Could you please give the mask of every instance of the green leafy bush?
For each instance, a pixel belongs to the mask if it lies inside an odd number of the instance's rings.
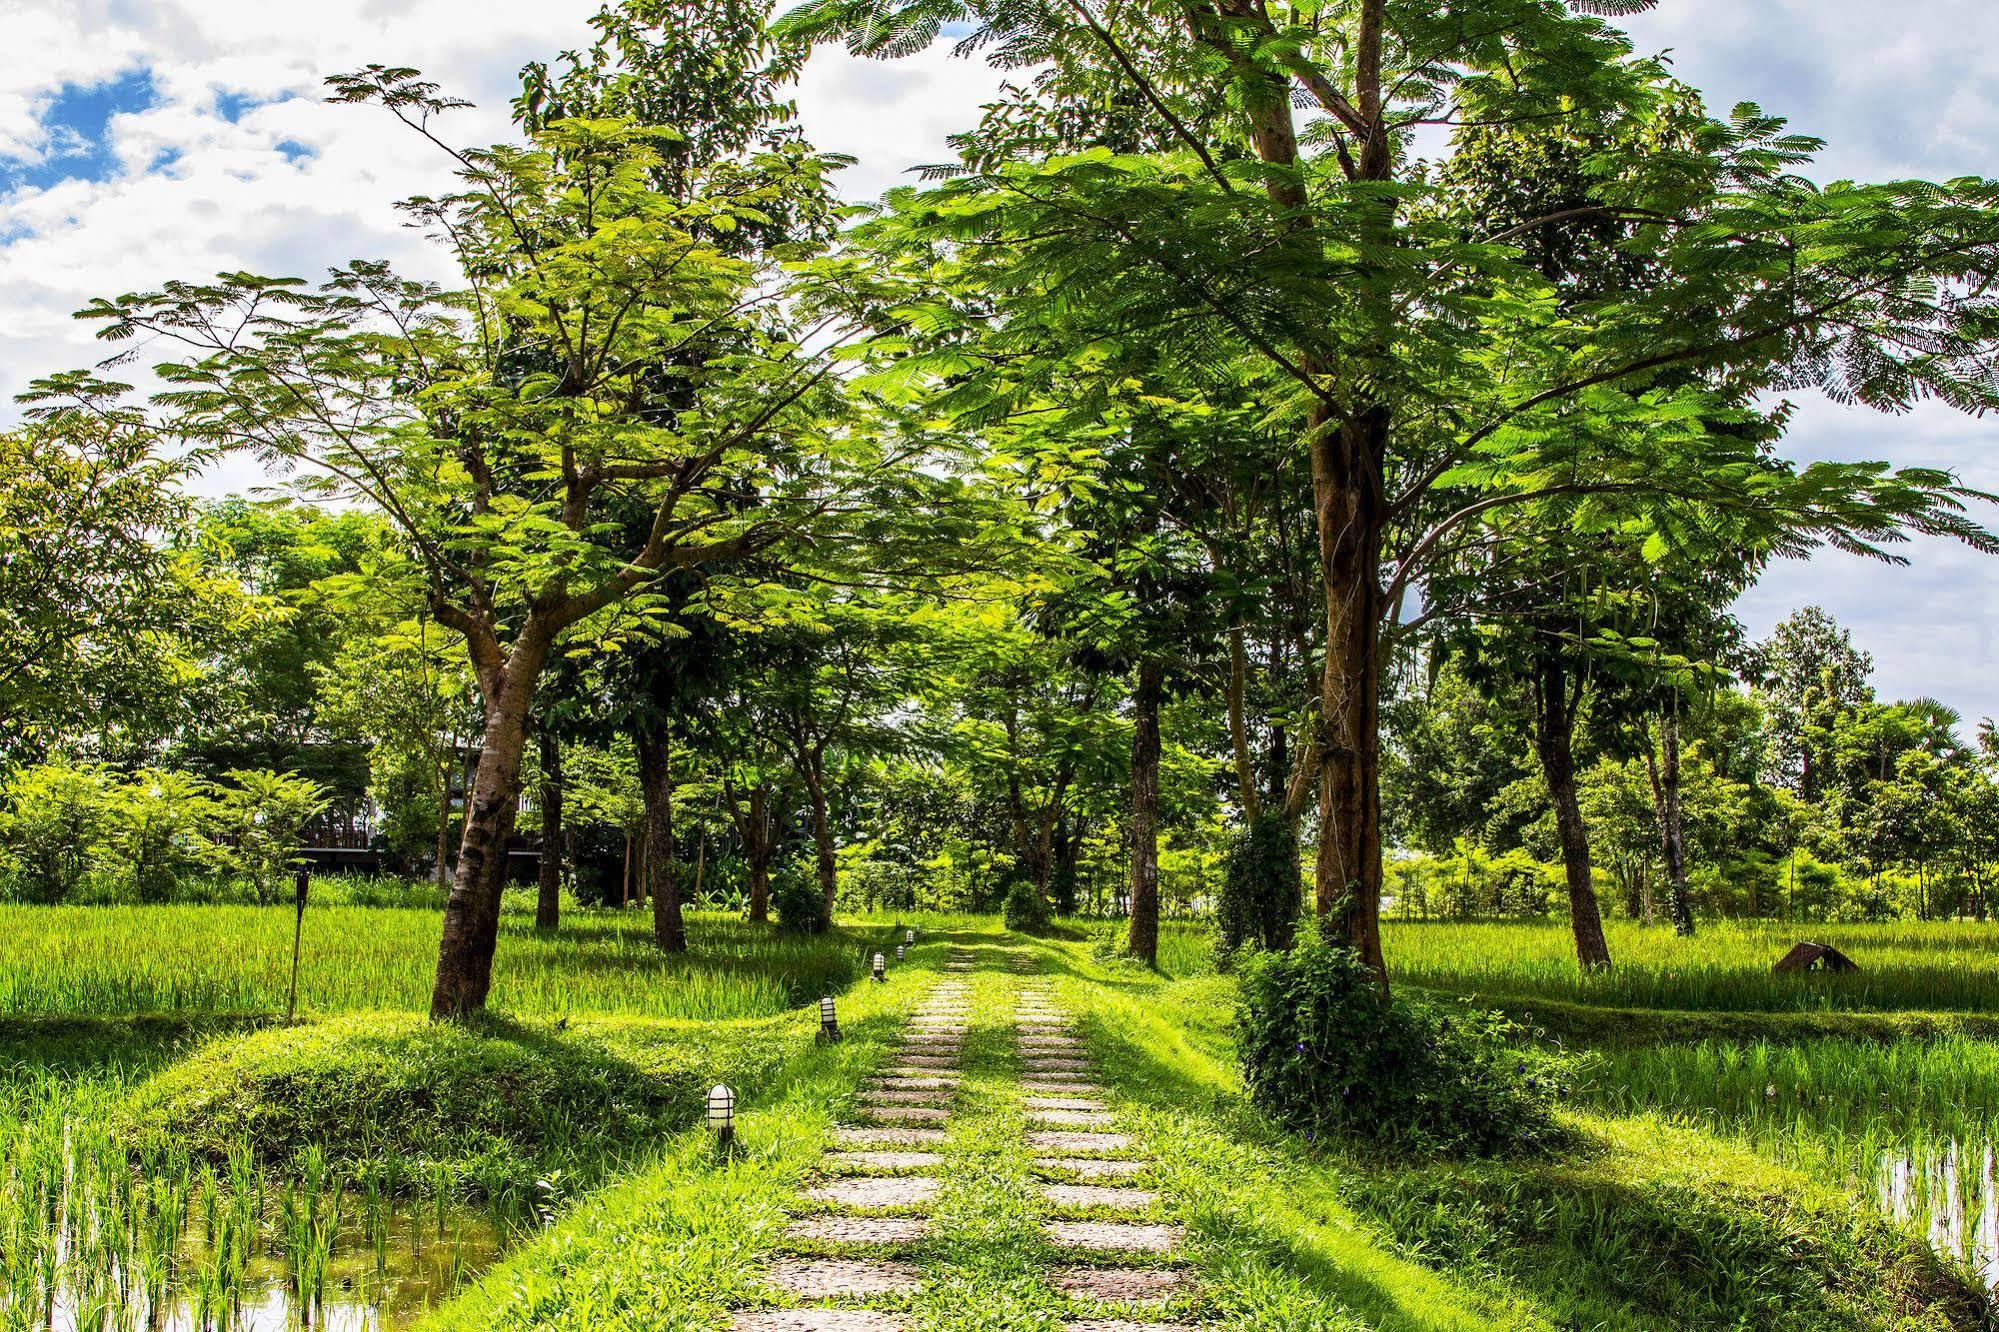
[[[1003,906],[1003,917],[1007,929],[1014,932],[1031,933],[1046,929],[1052,923],[1052,911],[1047,898],[1031,880],[1023,877],[1016,880],[1008,890]]]
[[[4,789],[5,810],[0,815],[0,843],[4,843],[21,900],[37,904],[58,904],[75,895],[102,855],[113,813],[116,778],[102,765],[78,765],[58,761],[24,768],[9,776]]]
[[[1292,1130],[1353,1136],[1406,1150],[1493,1154],[1545,1148],[1558,1136],[1552,1108],[1570,1073],[1566,1062],[1514,1047],[1517,1028],[1501,1015],[1462,1004],[1433,1005],[1389,997],[1370,968],[1346,945],[1312,935],[1290,951],[1252,954],[1241,967],[1240,1048],[1244,1077],[1255,1105]]]
[[[296,859],[304,826],[328,806],[325,791],[318,783],[292,774],[238,769],[225,774],[231,785],[215,787],[214,806],[220,861],[227,870],[244,875],[253,884],[259,905],[274,903]]]
[[[814,876],[800,862],[789,863],[775,875],[771,891],[771,902],[780,930],[791,934],[812,935],[824,933],[831,927],[823,894]]]
[[[149,769],[138,772],[130,782],[118,784],[110,794],[111,824],[108,841],[127,878],[133,900],[148,904],[178,900],[185,882],[215,853],[206,833],[214,820],[214,802],[209,784],[185,772]]]
[[[1294,941],[1303,889],[1296,835],[1290,820],[1280,812],[1265,812],[1250,822],[1235,838],[1227,854],[1226,867],[1217,902],[1217,961],[1225,967],[1238,952],[1248,947],[1279,951],[1290,948]]]

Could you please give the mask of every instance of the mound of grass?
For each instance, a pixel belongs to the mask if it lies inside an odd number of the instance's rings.
[[[1528,1300],[1560,1325],[1606,1328],[1874,1329],[1972,1329],[1985,1327],[1985,1297],[1923,1243],[1812,1180],[1699,1134],[1646,1120],[1589,1121],[1597,1152],[1558,1163],[1392,1169],[1377,1162],[1344,1162],[1345,1195],[1357,1212],[1379,1225],[1405,1251]]]
[[[1804,1044],[1830,1039],[1879,1044],[1924,1043],[1957,1039],[1999,1039],[1999,1014],[1983,1013],[1850,1011],[1772,1012],[1665,1010],[1612,1007],[1517,997],[1492,999],[1489,1004],[1546,1039],[1606,1051],[1631,1050],[1658,1045],[1706,1042],[1763,1042],[1775,1045]]]
[[[471,1196],[524,1188],[557,1169],[574,1179],[594,1178],[699,1117],[708,1086],[754,1084],[806,1036],[800,1021],[694,1024],[599,1018],[572,1023],[489,1020],[474,1027],[438,1024],[400,1013],[357,1013],[215,1041],[138,1087],[127,1100],[123,1118],[136,1135],[180,1142],[199,1155],[220,1160],[246,1144],[258,1164],[280,1168],[311,1148],[348,1173],[378,1172],[386,1184],[447,1170]]]

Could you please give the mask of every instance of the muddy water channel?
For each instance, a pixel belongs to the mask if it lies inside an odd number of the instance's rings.
[[[1872,1192],[1878,1207],[1898,1223],[1926,1236],[1933,1249],[1971,1269],[1995,1295],[1999,1297],[1999,1193],[1994,1146],[1990,1141],[1969,1146],[1951,1139],[1935,1146],[1913,1149],[1898,1147],[1880,1151]]]
[[[308,1163],[304,1179],[277,1184],[237,1171],[219,1181],[211,1169],[96,1179],[67,1178],[61,1191],[36,1189],[16,1175],[0,1201],[9,1204],[0,1220],[0,1327],[58,1332],[273,1332],[300,1327],[382,1332],[409,1326],[489,1266],[501,1253],[507,1232],[489,1215],[437,1197],[396,1197],[334,1179]]]

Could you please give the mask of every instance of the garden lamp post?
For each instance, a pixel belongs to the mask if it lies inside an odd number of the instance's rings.
[[[883,953],[875,952],[872,961],[872,979],[877,982],[881,982],[885,980],[886,961]]]
[[[841,1041],[842,1037],[837,1021],[834,995],[828,993],[819,1001],[820,1007],[821,1025],[819,1034],[821,1041],[829,1043]]]
[[[916,931],[912,928],[905,930],[905,936],[904,941],[905,945],[913,945],[915,941]]]
[[[707,1098],[707,1122],[715,1135],[717,1146],[725,1149],[733,1145],[734,1133],[733,1115],[736,1096],[733,1090],[726,1085],[717,1083],[710,1091]]]
[[[295,1017],[297,983],[302,936],[302,920],[307,901],[310,876],[310,866],[301,862],[295,869],[295,924],[294,945],[287,1004],[287,1022],[293,1021]]]
[[[899,963],[904,961],[906,956],[906,945],[900,944],[896,946],[895,955],[896,961]]]

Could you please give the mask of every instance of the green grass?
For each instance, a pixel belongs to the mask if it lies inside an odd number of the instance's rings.
[[[1572,937],[1566,924],[1389,924],[1383,948],[1398,983],[1470,994],[1512,1004],[1540,1000],[1614,1008],[1707,1011],[1894,1010],[1924,1012],[1999,1012],[1999,924],[1944,923],[1833,926],[1754,922],[1709,922],[1691,939],[1679,939],[1668,928],[1613,921],[1606,927],[1614,968],[1606,973],[1583,975],[1576,964]],[[1849,953],[1861,969],[1850,975],[1773,975],[1770,968],[1794,943],[1808,939],[1830,943]]]
[[[0,1016],[283,1014],[291,958],[293,914],[289,908],[190,906],[41,907],[0,905]],[[648,916],[636,911],[571,913],[555,935],[538,934],[524,914],[504,917],[494,969],[493,1007],[514,1015],[612,1014],[702,1020],[775,1015],[860,975],[861,940],[847,932],[800,940],[717,913],[690,914],[691,953],[667,958],[652,943]],[[299,982],[299,1009],[305,1014],[362,1010],[427,1011],[442,922],[432,910],[317,905],[306,912]]]

